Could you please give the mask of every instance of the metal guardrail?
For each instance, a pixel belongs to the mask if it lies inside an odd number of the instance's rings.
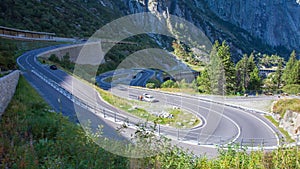
[[[110,110],[100,106],[96,104],[92,104],[88,103],[74,95],[54,81],[39,73],[32,69],[32,73],[33,73],[60,93],[70,100],[75,104],[91,111],[98,115],[99,117],[118,123],[123,123],[130,127],[135,127],[142,124],[145,128],[150,130],[155,124],[151,122],[147,122],[144,120],[140,120],[134,119]],[[175,140],[188,142],[193,143],[199,145],[225,145],[229,144],[233,140],[234,136],[230,137],[224,137],[196,132],[192,130],[186,129],[182,129],[169,127],[161,125],[156,125],[155,131],[157,135],[163,135]],[[267,146],[269,144],[277,138],[264,139],[262,138],[243,138],[239,141],[232,142],[234,144],[238,144],[242,146],[253,147]]]

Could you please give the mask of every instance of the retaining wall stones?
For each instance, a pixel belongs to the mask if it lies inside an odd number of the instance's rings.
[[[16,87],[18,83],[20,72],[17,70],[16,70],[5,76],[1,78],[0,79],[0,116],[3,114],[6,108],[10,102],[15,92],[16,88]]]

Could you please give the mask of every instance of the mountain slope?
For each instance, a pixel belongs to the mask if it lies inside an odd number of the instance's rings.
[[[50,1],[40,0],[29,0],[25,1],[19,0],[2,0],[0,7],[0,25],[10,27],[40,31],[54,32],[60,36],[89,37],[102,26],[119,17],[129,14],[143,12],[151,12],[155,14],[162,13],[169,13],[183,18],[191,22],[204,32],[213,43],[216,39],[221,41],[226,40],[231,47],[234,61],[238,61],[243,53],[250,53],[254,51],[271,54],[276,53],[287,58],[292,49],[300,50],[300,13],[299,6],[293,1],[284,1],[280,0],[259,2],[246,0],[225,1],[221,0],[184,0],[114,0],[54,0]]]

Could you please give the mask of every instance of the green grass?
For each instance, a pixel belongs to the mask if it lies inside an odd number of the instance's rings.
[[[300,99],[281,99],[274,105],[273,110],[273,112],[281,115],[282,118],[288,109],[289,110],[291,111],[300,113]]]
[[[110,93],[99,88],[97,88],[97,90],[100,94],[102,98],[110,104],[120,109],[133,115],[149,121],[155,122],[158,124],[168,125],[173,127],[182,128],[190,128],[195,126],[199,124],[200,122],[199,118],[198,118],[194,115],[193,114],[183,110],[178,110],[168,109],[167,112],[173,114],[174,118],[161,118],[154,115],[146,111],[145,109],[139,108],[134,109],[133,106],[141,103],[139,101],[129,100],[116,96]]]
[[[0,38],[0,68],[3,70],[7,70],[16,69],[17,67],[16,61],[17,57],[24,53],[26,51],[33,50],[33,49],[62,44],[62,42],[53,42],[29,41],[15,40]]]
[[[49,107],[33,88],[32,88],[21,75],[15,95],[2,117],[0,123],[0,168],[17,168],[21,169],[42,168],[128,168],[128,159],[107,152],[92,141],[86,134],[80,126],[71,122],[65,117],[60,114],[54,113],[48,109]]]
[[[279,123],[271,116],[266,115],[265,117],[276,126],[285,137],[286,141],[286,142],[290,143],[295,142],[295,140],[291,138],[291,137],[288,132],[283,129],[284,128],[279,127]]]
[[[16,168],[20,169],[51,168],[129,168],[192,168],[199,169],[204,168],[225,169],[229,168],[262,169],[271,169],[276,168],[280,169],[289,168],[300,168],[300,154],[297,147],[291,148],[287,148],[281,147],[277,150],[269,152],[260,151],[248,152],[239,149],[239,146],[229,146],[228,149],[220,149],[217,158],[209,159],[205,156],[195,157],[190,153],[177,147],[169,146],[161,147],[166,150],[151,157],[139,159],[133,159],[117,156],[106,151],[93,143],[93,141],[86,137],[86,133],[77,125],[71,122],[60,114],[50,112],[48,107],[43,100],[31,86],[26,81],[22,76],[20,79],[15,96],[0,121],[0,168]]]

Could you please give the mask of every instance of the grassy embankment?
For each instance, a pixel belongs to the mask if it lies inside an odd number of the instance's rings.
[[[25,80],[21,75],[15,95],[0,121],[0,167],[7,168],[81,168],[125,168],[129,165],[127,159],[117,156],[105,151],[97,145],[89,138],[81,127],[71,122],[65,117],[60,114],[53,113],[34,89]]]
[[[179,128],[190,128],[195,126],[199,124],[200,120],[194,115],[183,110],[177,110],[179,109],[174,110],[170,108],[166,111],[173,115],[173,118],[161,118],[154,115],[146,111],[145,109],[137,107],[138,108],[132,108],[136,105],[142,104],[139,101],[129,100],[116,96],[108,92],[98,88],[99,89],[97,89],[103,99],[113,106],[118,108],[133,115],[149,121],[155,122],[159,124],[167,125]],[[193,120],[191,122],[191,119],[195,119]],[[146,103],[144,104],[148,104],[150,103]]]
[[[286,111],[290,110],[291,111],[300,113],[300,99],[281,99],[275,103],[273,107],[273,112],[277,114],[281,114],[280,115],[282,118],[286,112]],[[286,141],[290,143],[296,141],[291,138],[291,137],[288,133],[288,132],[283,129],[284,128],[279,127],[279,123],[274,119],[270,116],[266,116],[266,118],[270,120],[281,132],[281,133],[285,135]]]
[[[62,44],[62,42],[49,42],[31,41],[27,41],[15,40],[0,38],[0,69],[3,71],[15,69],[17,68],[16,60],[18,56],[19,56],[26,51],[33,50],[33,49]]]
[[[173,127],[182,128],[191,128],[198,125],[200,123],[200,119],[195,116],[195,115],[184,110],[174,110],[170,109],[166,110],[168,112],[172,114],[174,118],[161,118],[154,115],[142,108],[133,108],[134,106],[139,104],[137,101],[125,99],[114,95],[99,88],[97,89],[103,99],[113,106],[118,108],[133,115],[149,121],[155,122],[158,124],[168,125]],[[72,74],[74,66],[65,66],[63,65],[75,64],[68,61],[54,59],[57,60],[56,62],[50,61],[43,58],[39,58],[38,60],[43,63],[50,64],[55,64],[60,68],[64,70],[70,74]],[[87,77],[85,76],[80,76],[87,73],[83,72],[84,73],[80,73],[81,75],[73,75],[78,78]],[[110,77],[112,78],[107,78],[107,80],[112,80],[116,78],[121,78],[119,77]],[[84,80],[89,80],[90,78],[86,79]]]
[[[0,166],[3,168],[24,168],[28,169],[35,168],[128,168],[180,168],[225,168],[259,168],[263,169],[284,168],[300,168],[300,155],[297,148],[280,148],[272,152],[266,152],[260,151],[248,153],[244,151],[238,151],[238,146],[229,148],[228,150],[221,150],[217,158],[211,159],[204,157],[196,157],[178,148],[164,147],[168,150],[151,157],[140,159],[131,159],[117,156],[107,152],[95,144],[90,140],[79,126],[71,122],[60,114],[50,112],[48,107],[42,99],[26,81],[21,77],[15,96],[1,119],[0,126]]]

